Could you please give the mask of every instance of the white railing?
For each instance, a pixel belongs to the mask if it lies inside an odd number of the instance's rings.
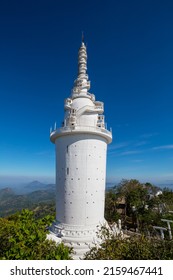
[[[99,105],[95,105],[95,109],[98,110],[104,111],[103,110],[103,106]]]
[[[69,132],[76,131],[81,131],[96,132],[101,132],[106,134],[110,136],[111,138],[112,136],[112,132],[106,129],[101,127],[89,126],[82,126],[76,125],[73,127],[67,126],[59,128],[53,131],[52,131],[51,135],[57,133]]]
[[[75,87],[71,90],[71,94],[74,95],[80,95],[81,94],[82,96],[82,91],[81,93],[82,88],[76,87]],[[87,97],[88,97],[93,101],[95,101],[95,95],[88,92],[86,93]]]

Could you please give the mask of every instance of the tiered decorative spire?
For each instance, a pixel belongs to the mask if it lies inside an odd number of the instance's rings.
[[[88,77],[86,73],[87,67],[87,56],[86,47],[83,41],[82,40],[82,44],[79,50],[78,55],[78,78],[84,78],[88,79]]]
[[[78,94],[82,93],[83,94],[87,94],[87,92],[90,88],[90,82],[88,81],[87,68],[87,54],[86,47],[85,45],[83,35],[82,37],[82,43],[78,53],[78,76],[74,83],[74,86],[72,91],[72,95],[74,94]]]

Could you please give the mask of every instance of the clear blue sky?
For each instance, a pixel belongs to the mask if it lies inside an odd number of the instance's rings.
[[[105,102],[105,114],[108,127],[112,127],[113,133],[113,142],[108,149],[107,180],[112,182],[125,178],[136,178],[142,181],[167,182],[173,182],[173,15],[173,1],[152,1],[104,0],[72,1],[35,0],[21,1],[0,1],[0,183],[12,180],[36,179],[54,181],[55,165],[54,145],[49,142],[49,128],[56,121],[59,127],[63,118],[63,100],[69,96],[77,71],[77,54],[81,41],[81,32],[84,31],[88,52],[88,72],[91,83],[91,88],[90,92],[96,94],[96,99]]]

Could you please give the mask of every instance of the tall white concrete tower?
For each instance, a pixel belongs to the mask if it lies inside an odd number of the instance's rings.
[[[61,127],[51,132],[50,137],[51,141],[55,143],[56,149],[56,222],[52,228],[55,239],[61,239],[63,243],[74,248],[77,258],[81,257],[97,239],[96,232],[98,231],[98,227],[105,223],[104,215],[105,193],[106,171],[106,164],[107,146],[112,140],[112,133],[106,129],[103,112],[104,108],[103,102],[95,101],[95,96],[89,93],[90,85],[86,71],[87,69],[87,55],[85,43],[83,41],[78,53],[78,75],[71,93],[71,96],[65,100],[64,109],[65,111],[64,120]]]

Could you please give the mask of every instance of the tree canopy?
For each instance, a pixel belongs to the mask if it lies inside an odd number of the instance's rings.
[[[52,216],[48,215],[41,219],[36,219],[33,212],[28,210],[24,210],[21,212],[13,215],[7,218],[0,218],[0,259],[3,260],[38,260],[66,260],[71,258],[70,256],[71,250],[62,244],[57,245],[54,241],[47,240],[46,236],[48,232],[46,229],[52,221]]]
[[[158,195],[159,188],[149,183],[142,184],[137,180],[134,179],[130,180],[122,180],[118,186],[110,190],[106,194],[106,199],[105,216],[109,223],[116,222],[119,217],[122,221],[122,225],[127,228],[137,230],[140,232],[146,233],[153,230],[153,225],[165,226],[161,220],[163,218],[172,218],[168,211],[173,210],[173,192],[170,190],[165,188]],[[119,211],[119,209],[123,205],[124,209],[123,211]]]
[[[86,254],[84,259],[91,260],[173,260],[173,240],[170,241],[166,240],[160,240],[156,238],[148,238],[143,235],[134,236],[127,238],[123,238],[119,236],[118,237],[110,233],[107,229],[103,228],[99,235],[101,236],[102,242],[99,247],[97,246],[94,247]]]

